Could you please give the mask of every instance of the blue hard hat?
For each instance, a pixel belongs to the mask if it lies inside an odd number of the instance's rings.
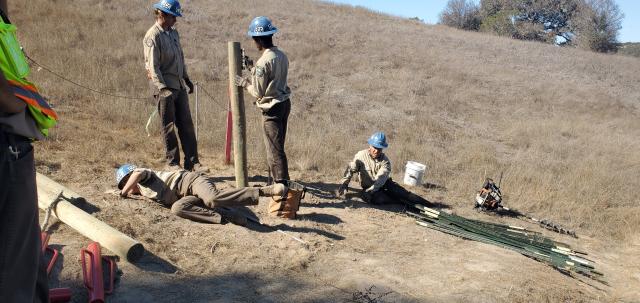
[[[182,17],[182,12],[180,4],[178,0],[159,0],[159,2],[154,4],[153,6],[154,8],[171,15],[178,17]]]
[[[247,34],[252,37],[259,36],[266,36],[275,34],[278,30],[272,23],[270,19],[264,16],[260,16],[253,19],[251,23]]]
[[[376,132],[367,140],[368,144],[376,148],[383,149],[383,148],[387,148],[388,146],[384,132]]]
[[[116,172],[116,180],[119,190],[120,188],[121,190],[124,185],[122,181],[134,170],[136,169],[136,166],[132,164],[127,163],[119,167]]]

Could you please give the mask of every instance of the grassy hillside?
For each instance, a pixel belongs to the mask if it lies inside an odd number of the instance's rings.
[[[251,57],[259,57],[244,34],[249,21],[256,15],[269,15],[281,30],[274,41],[289,55],[293,107],[287,144],[292,176],[310,181],[319,176],[339,177],[343,167],[356,151],[365,147],[366,138],[375,130],[387,131],[395,178],[401,178],[407,159],[427,163],[426,182],[445,188],[431,191],[429,198],[463,209],[471,208],[473,195],[486,177],[497,177],[504,171],[503,186],[507,205],[561,222],[584,234],[617,240],[637,236],[640,217],[637,190],[640,186],[640,74],[640,62],[635,58],[604,55],[451,29],[378,14],[362,9],[304,0],[277,0],[268,2],[184,0],[184,17],[177,20],[191,76],[213,96],[214,101],[201,95],[200,126],[200,152],[209,166],[220,166],[222,160],[227,92],[227,41],[241,41]],[[13,1],[11,14],[27,53],[41,63],[85,85],[121,95],[147,97],[148,91],[143,63],[141,38],[154,21],[149,1],[101,0],[55,1]],[[147,139],[143,126],[154,107],[152,100],[132,100],[102,96],[65,83],[45,71],[34,71],[32,78],[55,105],[63,118],[49,141],[38,144],[38,169],[64,182],[103,187],[111,185],[114,165],[127,161],[161,168],[163,151],[158,133]],[[264,150],[257,110],[247,101],[250,174],[265,174]]]
[[[619,46],[618,50],[618,54],[627,55],[629,56],[640,57],[640,43],[634,42],[630,42],[626,43],[621,43]]]

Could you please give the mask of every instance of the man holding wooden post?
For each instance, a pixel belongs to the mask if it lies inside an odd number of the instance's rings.
[[[256,47],[262,54],[253,68],[247,58],[243,58],[250,69],[251,73],[248,79],[237,75],[234,80],[235,84],[246,89],[256,100],[255,104],[262,112],[268,165],[272,176],[275,183],[282,183],[286,184],[289,179],[288,162],[284,147],[288,120],[291,108],[290,96],[291,91],[287,83],[289,61],[285,53],[273,45],[273,36],[278,30],[267,17],[262,16],[254,18],[249,27],[248,35],[252,37]]]

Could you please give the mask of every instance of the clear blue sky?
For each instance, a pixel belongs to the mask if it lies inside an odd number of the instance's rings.
[[[404,17],[417,17],[428,23],[437,23],[439,14],[443,9],[448,1],[446,0],[328,0],[328,2],[340,3],[366,7],[373,10],[393,15]],[[619,36],[619,41],[624,42],[640,42],[640,1],[636,0],[617,0],[618,5],[625,16]]]

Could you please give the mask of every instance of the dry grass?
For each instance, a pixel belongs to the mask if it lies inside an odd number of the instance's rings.
[[[216,99],[202,98],[200,146],[209,166],[221,166],[227,96],[226,41],[242,41],[252,58],[258,55],[243,34],[252,16],[269,15],[281,29],[275,41],[289,55],[293,106],[287,147],[293,174],[319,173],[338,177],[341,169],[356,151],[365,147],[365,140],[373,130],[385,130],[392,146],[387,152],[394,164],[394,176],[401,177],[406,160],[414,160],[428,164],[427,182],[445,187],[430,196],[458,207],[470,207],[471,198],[485,176],[497,177],[504,170],[503,188],[510,206],[557,220],[590,235],[627,239],[637,234],[640,212],[636,189],[640,187],[640,90],[639,59],[599,54],[455,30],[377,14],[363,9],[303,0],[284,0],[264,2],[184,0],[185,15],[178,24],[192,78],[200,82]],[[11,12],[27,52],[40,62],[80,82],[99,89],[132,96],[146,96],[148,92],[142,60],[142,37],[153,21],[149,1],[102,0],[55,1],[14,1]],[[150,100],[128,100],[99,96],[63,82],[45,72],[35,72],[32,77],[63,115],[53,140],[40,145],[39,163],[72,182],[85,182],[86,176],[72,173],[92,174],[105,183],[111,179],[113,165],[127,161],[161,167],[162,147],[157,136],[147,140],[143,126],[154,105]],[[250,174],[265,174],[264,151],[257,109],[247,102]]]

